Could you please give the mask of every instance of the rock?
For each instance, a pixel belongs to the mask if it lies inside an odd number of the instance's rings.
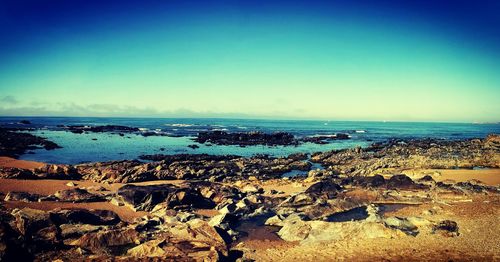
[[[324,241],[338,241],[346,239],[361,238],[365,239],[384,238],[392,238],[402,234],[400,231],[396,231],[386,227],[383,223],[362,221],[340,222],[308,221],[303,221],[297,216],[291,216],[283,221],[283,226],[278,233],[279,236],[286,241],[301,241],[302,244],[312,244],[317,245]]]
[[[38,178],[32,171],[23,169],[6,167],[0,167],[0,178],[5,179],[38,179]]]
[[[392,189],[420,189],[425,187],[424,185],[416,184],[412,179],[405,175],[400,174],[402,175],[394,175],[388,180],[387,181],[387,188]]]
[[[37,194],[33,194],[25,192],[10,192],[5,196],[4,201],[17,201],[30,202],[34,202],[38,201],[41,196]]]
[[[168,249],[169,253],[165,250],[167,246],[165,239],[154,239],[127,250],[127,255],[130,256],[139,258],[142,257],[163,257],[164,259],[171,258],[171,259],[185,255],[181,251],[174,248],[169,250]]]
[[[211,226],[206,222],[200,219],[196,219],[186,222],[187,228],[183,225],[173,228],[169,233],[175,238],[190,242],[199,243],[195,246],[201,247],[205,246],[205,247],[210,249],[212,247],[217,251],[226,256],[228,255],[228,252],[226,244],[222,238],[217,232],[214,227]]]
[[[118,224],[121,220],[118,215],[114,212],[109,210],[97,210],[75,209],[65,210],[56,211],[51,213],[51,218],[55,223],[60,224],[79,224],[102,225],[114,225]]]
[[[200,147],[199,146],[195,144],[192,144],[187,146],[192,149],[196,149]]]
[[[59,226],[59,227],[61,231],[61,236],[63,239],[74,238],[78,238],[84,235],[102,230],[102,227],[100,226],[85,224],[63,224]]]
[[[36,168],[34,172],[39,178],[44,179],[52,179],[73,180],[79,180],[81,177],[77,170],[72,166],[68,165],[63,165],[47,164],[42,167],[38,168]]]
[[[47,212],[28,208],[16,209],[12,211],[12,215],[16,218],[13,222],[15,228],[24,238],[25,243],[31,247],[34,252],[40,252],[46,250],[51,250],[60,246],[62,244],[58,227],[53,222]]]
[[[356,176],[354,179],[353,183],[354,185],[358,185],[367,188],[378,188],[386,185],[386,181],[383,176],[379,175],[376,175],[372,176]]]
[[[327,144],[332,141],[337,140],[345,140],[350,139],[350,136],[347,134],[339,133],[335,133],[337,134],[329,135],[323,135],[307,137],[303,138],[302,141],[305,142],[313,143],[318,144]]]
[[[384,218],[384,223],[389,227],[397,229],[402,231],[409,235],[415,236],[419,233],[418,230],[417,226],[416,226],[407,219],[403,218],[395,217],[389,217],[385,219]]]
[[[58,191],[53,195],[62,201],[69,202],[95,202],[104,201],[104,198],[102,196],[94,194],[91,193],[86,190],[78,188],[72,188],[74,189],[70,189]]]
[[[66,126],[66,129],[71,132],[74,133],[80,134],[84,132],[96,132],[94,133],[110,132],[131,133],[140,131],[140,129],[135,127],[131,127],[118,125],[110,125],[94,126],[72,125],[68,126]]]
[[[272,134],[268,134],[260,132],[234,133],[229,133],[222,131],[211,131],[209,132],[200,132],[194,140],[199,143],[210,143],[220,145],[238,145],[242,146],[253,145],[268,145],[272,146],[277,145],[294,145],[298,144],[298,140],[296,140],[292,134],[283,132],[277,132]]]
[[[246,193],[263,193],[263,189],[261,188],[255,187],[257,186],[252,185],[248,184],[250,185],[245,185],[241,190],[241,192]]]
[[[72,182],[69,182],[65,185],[70,187],[74,187],[77,185],[75,183],[71,181]]]
[[[438,233],[444,236],[448,237],[452,237],[459,236],[459,229],[458,225],[455,221],[447,220],[443,220],[432,227],[432,232],[434,233]]]
[[[122,206],[124,205],[123,201],[122,201],[119,199],[115,197],[113,197],[110,201],[110,203],[116,206]]]
[[[12,215],[2,211],[0,211],[0,261],[33,261],[33,255],[30,251],[27,245],[28,244],[24,238],[11,223],[15,219]]]
[[[52,150],[61,147],[53,142],[41,137],[33,135],[28,133],[18,132],[4,128],[0,128],[0,155],[12,157],[16,158],[23,154],[28,150],[39,148],[41,147],[47,150]]]
[[[353,149],[334,150],[327,152],[313,154],[311,160],[337,172],[351,176],[362,175],[364,176],[373,174],[382,173],[386,170],[429,169],[448,169],[459,168],[490,167],[495,168],[500,166],[500,153],[498,150],[498,135],[492,135],[481,141],[472,139],[459,141],[441,140],[437,139],[399,140],[394,139],[379,143],[375,143],[361,151]]]
[[[95,253],[101,254],[110,252],[109,247],[123,246],[129,244],[133,244],[139,242],[139,237],[137,232],[134,229],[126,228],[124,229],[112,229],[101,231],[94,232],[90,233],[84,235],[78,239],[70,243],[70,245],[77,246],[85,249],[90,250]]]
[[[312,229],[311,225],[307,222],[302,220],[299,216],[295,215],[291,215],[285,219],[282,223],[282,227],[278,233],[281,238],[286,241],[301,241],[307,238]]]
[[[276,215],[269,218],[265,221],[265,225],[274,226],[278,226],[283,227],[284,223],[283,224],[283,220],[280,216]]]
[[[317,198],[331,199],[335,197],[342,190],[341,186],[330,181],[323,181],[315,183],[308,188],[305,191],[306,194],[312,195]]]
[[[165,184],[163,185],[137,186],[131,185],[126,185],[120,188],[117,193],[126,205],[136,210],[151,211],[158,204],[164,202],[166,203],[168,208],[180,207],[184,206],[188,207],[203,208],[212,208],[215,206],[212,201],[203,197],[198,191],[188,188],[180,188],[170,185]]]

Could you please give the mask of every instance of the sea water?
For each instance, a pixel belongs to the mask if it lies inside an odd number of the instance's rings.
[[[49,139],[63,147],[49,151],[42,149],[33,150],[21,156],[21,159],[45,162],[72,164],[88,162],[129,159],[135,159],[144,154],[199,154],[203,153],[221,155],[229,154],[245,156],[251,156],[257,154],[267,154],[273,156],[284,156],[294,153],[311,153],[336,149],[351,148],[357,146],[365,147],[374,142],[384,141],[393,138],[414,138],[459,139],[482,138],[491,133],[500,133],[500,124],[446,123],[345,121],[277,120],[234,119],[160,118],[104,118],[82,117],[0,117],[0,127],[30,127],[36,129],[30,133]],[[281,131],[290,133],[298,137],[325,135],[331,135],[337,133],[348,133],[351,139],[345,140],[335,140],[325,144],[304,143],[297,146],[267,146],[261,145],[241,147],[236,145],[214,145],[198,144],[192,140],[199,132],[217,130],[232,132],[240,132],[259,131],[269,133]],[[156,132],[162,136],[146,136],[126,133],[122,136],[117,133],[91,133],[75,134],[65,130],[62,125],[84,125],[88,126],[107,125],[120,125],[139,128],[146,132]],[[22,125],[18,123],[22,120],[29,120],[31,125]],[[195,143],[200,148],[192,149],[187,146]]]

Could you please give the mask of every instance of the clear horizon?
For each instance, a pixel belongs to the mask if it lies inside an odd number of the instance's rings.
[[[500,73],[500,17],[500,4],[493,1],[474,3],[455,1],[428,1],[392,4],[384,0],[377,4],[366,1],[301,2],[297,1],[212,3],[146,1],[141,7],[127,1],[100,3],[96,1],[6,1],[0,5],[0,103],[0,116],[175,117],[320,120],[351,121],[460,122],[500,122]]]

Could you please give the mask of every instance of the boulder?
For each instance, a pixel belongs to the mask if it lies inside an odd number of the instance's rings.
[[[387,188],[390,189],[419,189],[426,188],[426,186],[419,184],[415,183],[411,178],[403,174],[398,174],[400,175],[394,175],[389,179],[387,181]]]
[[[432,232],[434,233],[438,233],[444,236],[448,237],[452,237],[459,236],[459,229],[458,224],[454,221],[448,220],[444,220],[432,226]]]
[[[380,238],[391,238],[402,235],[404,233],[386,227],[383,223],[363,221],[339,222],[309,221],[303,221],[297,216],[293,215],[283,220],[283,226],[277,234],[285,241],[299,241],[303,244],[312,244],[317,245],[324,241],[337,241],[346,239],[359,238],[369,239]]]
[[[207,208],[213,208],[214,204],[211,200],[203,197],[198,191],[188,188],[181,188],[166,184],[164,185],[155,185],[145,186],[125,185],[118,190],[117,195],[120,196],[124,203],[135,210],[151,211],[158,204],[164,202],[168,208],[180,208],[184,207]]]
[[[305,191],[306,194],[312,195],[317,198],[327,199],[331,199],[335,197],[343,189],[339,185],[330,181],[322,181],[316,183],[312,185],[308,188]]]
[[[68,202],[98,202],[103,201],[106,199],[104,197],[91,193],[84,189],[77,188],[73,188],[71,189],[70,189],[58,191],[53,195],[56,197],[61,201]]]

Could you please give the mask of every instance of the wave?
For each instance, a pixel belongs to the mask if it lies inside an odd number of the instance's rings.
[[[196,125],[193,124],[185,124],[179,123],[175,123],[173,124],[165,124],[165,126],[180,127],[191,127]]]

